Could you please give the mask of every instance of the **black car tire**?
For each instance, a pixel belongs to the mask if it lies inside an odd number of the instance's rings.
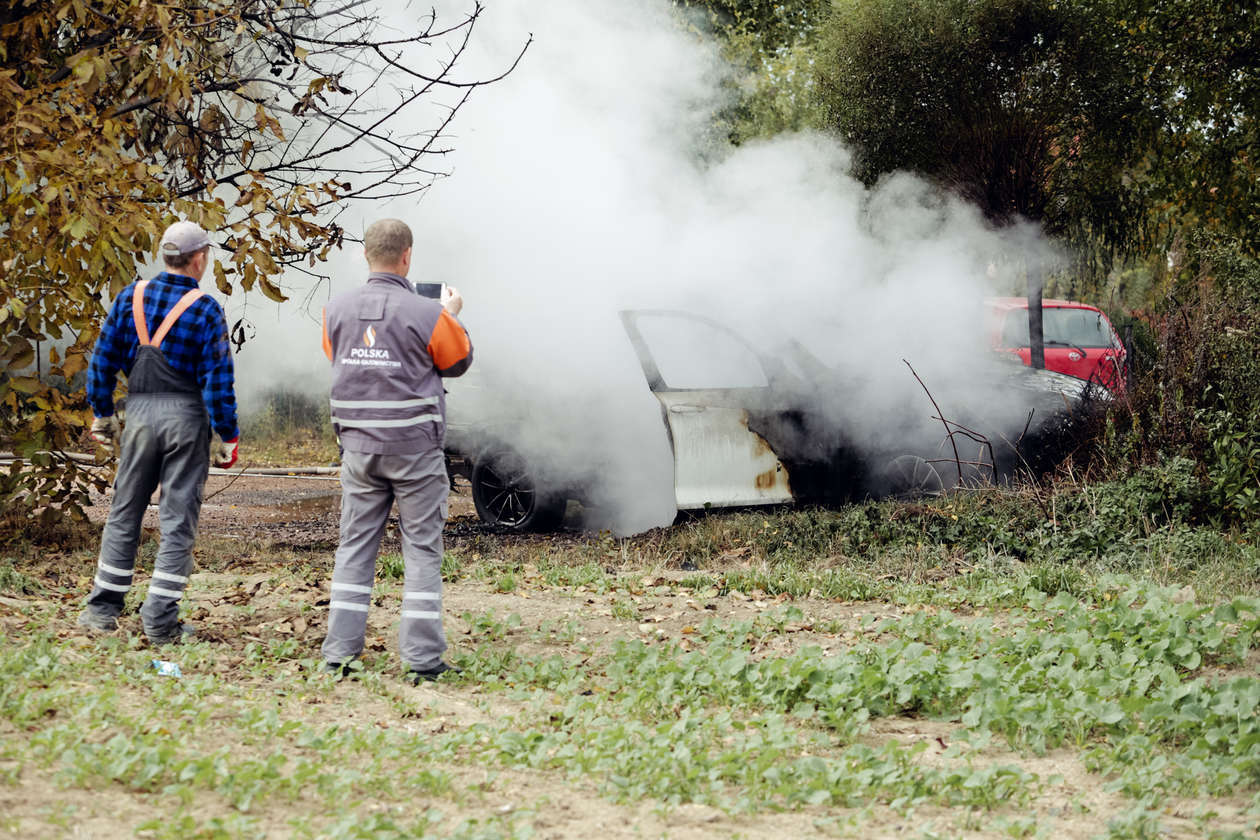
[[[523,460],[513,453],[499,453],[477,459],[471,472],[470,481],[475,508],[480,519],[488,524],[519,531],[541,531],[554,530],[563,520],[567,500],[539,488],[536,481],[530,476]]]

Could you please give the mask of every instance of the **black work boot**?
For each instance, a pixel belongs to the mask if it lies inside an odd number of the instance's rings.
[[[116,631],[118,626],[117,617],[104,615],[93,611],[91,608],[87,608],[80,615],[77,621],[77,625],[93,634],[102,633],[110,633]]]
[[[410,668],[403,677],[413,685],[417,685],[422,681],[436,681],[442,674],[449,673],[457,675],[462,673],[462,669],[448,664],[440,660],[436,665],[428,669],[420,669]]]
[[[338,677],[349,677],[356,673],[351,664],[352,660],[345,663],[325,661],[320,669],[322,673]]]
[[[160,633],[151,633],[146,629],[146,635],[150,644],[154,646],[164,646],[195,641],[195,630],[189,623],[179,622],[170,630]]]

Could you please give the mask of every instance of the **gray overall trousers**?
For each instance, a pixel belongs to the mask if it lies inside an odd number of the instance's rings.
[[[405,571],[399,642],[401,658],[410,669],[429,670],[438,664],[447,646],[442,625],[442,582],[443,532],[450,486],[441,448],[407,455],[373,454],[344,451],[342,461],[342,511],[340,541],[335,557],[327,635],[321,650],[326,662],[345,663],[363,651],[377,556],[391,506],[397,502]]]
[[[450,488],[443,451],[444,373],[459,375],[471,362],[471,344],[462,326],[435,301],[418,296],[404,276],[374,271],[365,285],[337,296],[324,310],[324,349],[333,365],[329,415],[343,449],[341,530],[331,583],[327,634],[321,650],[327,664],[344,665],[363,651],[378,552],[391,507],[397,505],[405,571],[398,639],[401,658],[410,669],[422,672],[436,669],[447,646],[442,623],[442,587],[443,531]]]
[[[160,486],[159,521],[161,539],[148,592],[140,612],[145,635],[158,645],[180,639],[179,604],[193,567],[192,551],[209,465],[209,420],[197,383],[172,368],[159,348],[162,338],[184,310],[172,310],[150,342],[143,320],[142,304],[144,284],[137,285],[137,332],[141,341],[128,381],[127,418],[122,436],[112,504],[103,532],[94,586],[87,603],[88,611],[103,618],[115,619],[123,609],[125,593],[130,589],[143,516],[155,489]]]

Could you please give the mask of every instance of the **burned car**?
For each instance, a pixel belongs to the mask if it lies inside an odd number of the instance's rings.
[[[836,504],[867,497],[939,493],[962,485],[1009,480],[1021,471],[1040,471],[1055,462],[1071,438],[1072,430],[1098,397],[1096,386],[1072,377],[993,359],[982,376],[986,390],[948,389],[934,395],[908,371],[895,390],[866,383],[821,361],[799,341],[789,341],[771,354],[759,352],[737,332],[708,317],[672,310],[632,310],[620,312],[621,326],[659,413],[655,434],[665,436],[672,469],[673,511],[793,503]],[[561,524],[571,501],[597,510],[609,486],[637,468],[635,463],[621,463],[613,476],[604,447],[589,444],[579,458],[557,459],[539,453],[539,428],[556,427],[555,437],[568,446],[575,436],[528,411],[505,417],[466,416],[459,394],[451,394],[447,436],[448,465],[453,477],[466,477],[480,519],[510,529],[546,530]]]

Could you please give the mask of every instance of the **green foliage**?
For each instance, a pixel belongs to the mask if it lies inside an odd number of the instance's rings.
[[[1165,242],[1172,232],[1197,226],[1237,236],[1251,255],[1260,252],[1257,103],[1260,99],[1254,69],[1258,30],[1254,3],[1242,9],[1224,0],[1198,0],[1190,4],[1153,4],[1132,0],[982,0],[842,0],[824,25],[815,47],[820,91],[830,124],[856,149],[855,172],[867,183],[899,168],[920,172],[976,202],[991,219],[1006,220],[1017,214],[1044,222],[1052,232],[1066,236],[1079,251],[1107,258],[1115,251],[1136,256]]]
[[[1139,356],[1133,386],[1114,409],[1101,435],[1097,452],[1105,468],[1112,473],[1127,471],[1133,463],[1150,463],[1171,458],[1195,462],[1194,477],[1202,492],[1192,519],[1229,526],[1253,521],[1260,510],[1260,261],[1245,254],[1243,243],[1233,238],[1199,233],[1186,241],[1184,257],[1167,298],[1151,317],[1148,330],[1156,347]]]
[[[1088,595],[1089,589],[1086,577],[1078,567],[1072,564],[1050,561],[1036,564],[1029,570],[1027,585],[1034,590],[1053,596],[1064,593],[1077,597],[1084,597]]]
[[[1114,479],[1086,484],[1059,482],[1040,489],[984,489],[914,504],[867,501],[835,510],[797,510],[776,515],[740,514],[692,524],[673,536],[665,548],[707,570],[683,583],[696,589],[866,600],[925,596],[905,584],[955,575],[960,566],[977,569],[1000,568],[1008,578],[1014,562],[1021,570],[1020,586],[1032,586],[1052,595],[1062,591],[1083,596],[1086,568],[1145,573],[1233,592],[1260,583],[1260,547],[1246,532],[1221,530],[1220,507],[1201,465],[1181,456],[1125,470]],[[750,567],[720,570],[722,556],[737,556]]]
[[[813,70],[814,60],[812,45],[804,37],[796,43],[768,49],[759,35],[746,31],[735,31],[727,36],[724,46],[725,52],[739,72],[736,82],[738,94],[735,104],[721,116],[729,126],[728,137],[736,146],[754,139],[821,127],[821,114],[817,104],[816,88]]]
[[[1219,522],[1254,522],[1260,514],[1260,431],[1255,422],[1243,422],[1233,413],[1226,411],[1204,411],[1198,416],[1211,447],[1210,455],[1205,465],[1207,474],[1206,481],[1214,518]]]
[[[733,30],[754,34],[767,49],[774,50],[800,42],[828,12],[828,0],[675,0],[676,4],[684,8],[704,10],[716,27],[725,27],[728,34]]]
[[[384,580],[402,581],[405,573],[405,564],[401,553],[392,552],[380,554],[377,563],[377,576]]]
[[[1157,465],[1139,467],[1121,479],[1084,486],[1078,492],[1066,495],[1058,508],[1066,524],[1074,525],[1087,517],[1098,521],[1103,528],[1117,532],[1148,533],[1168,525],[1202,522],[1207,507],[1205,495],[1196,475],[1196,465],[1186,458],[1163,458]]]
[[[788,0],[784,2],[769,0],[675,0],[675,4],[685,10],[701,13],[707,28],[718,34],[723,55],[733,70],[732,88],[734,102],[719,113],[717,122],[731,142],[739,144],[751,139],[821,126],[815,93],[813,45],[818,24],[829,13],[827,0]]]
[[[290,639],[182,645],[183,679],[160,677],[151,668],[152,651],[120,636],[91,642],[46,630],[63,604],[48,600],[0,652],[0,726],[23,736],[0,740],[0,780],[18,785],[45,778],[58,790],[162,797],[163,821],[139,814],[127,828],[156,836],[257,836],[283,824],[297,836],[526,836],[535,823],[533,779],[543,783],[542,809],[569,784],[636,809],[701,803],[738,815],[799,811],[802,819],[871,806],[904,814],[949,808],[972,829],[1012,836],[1044,836],[1045,803],[1072,803],[1020,753],[1068,749],[1123,800],[1093,822],[1123,837],[1159,831],[1157,804],[1173,797],[1223,797],[1199,804],[1231,808],[1260,789],[1260,684],[1251,673],[1260,626],[1260,599],[1237,596],[1206,604],[1140,580],[1036,561],[916,587],[889,585],[880,595],[900,599],[856,613],[813,592],[808,601],[775,605],[732,594],[729,604],[683,628],[668,619],[649,635],[626,626],[606,635],[583,593],[554,593],[575,608],[564,620],[512,613],[463,612],[448,655],[465,673],[440,689],[404,685],[375,658],[352,681],[329,681]],[[788,515],[761,512],[721,516],[733,533],[774,537],[777,564],[694,576],[678,587],[641,569],[584,585],[617,591],[600,599],[609,606],[716,599],[702,588],[762,577],[784,589],[808,575],[791,553],[800,540],[833,548],[845,533],[820,510]],[[935,513],[890,505],[856,507],[847,523],[867,522],[862,541],[922,532],[917,515],[955,524],[996,501],[978,494],[939,501]],[[896,735],[905,726],[940,734],[940,739]],[[521,571],[520,587],[543,586],[541,575]],[[1145,497],[1133,507],[1150,513],[1159,507]],[[548,558],[572,550],[548,541]],[[1181,482],[1178,466],[1169,468],[1168,486]],[[855,558],[847,563],[855,571],[874,558]]]
[[[1038,0],[848,0],[838,4],[823,31],[819,53],[819,80],[830,123],[855,150],[855,173],[868,184],[887,173],[905,168],[926,175],[976,203],[989,218],[1004,222],[1019,216],[1044,222],[1053,232],[1070,233],[1087,226],[1091,234],[1112,243],[1129,243],[1137,224],[1125,175],[1141,149],[1140,94],[1132,87],[1118,22],[1108,18],[1106,5]]]
[[[440,573],[443,580],[448,581],[458,580],[463,575],[463,565],[460,557],[447,551],[443,556],[440,568]]]
[[[1260,704],[1260,690],[1251,678],[1212,682],[1193,678],[1200,667],[1242,664],[1260,629],[1260,602],[1238,598],[1215,609],[1171,602],[1158,590],[1133,585],[1092,604],[1030,590],[1021,601],[1024,616],[999,632],[990,621],[924,611],[878,622],[870,641],[829,655],[812,646],[785,656],[750,656],[767,633],[781,632],[800,612],[756,622],[708,622],[698,630],[704,647],[694,651],[675,643],[618,642],[610,654],[582,669],[548,668],[483,649],[460,663],[474,670],[489,656],[503,686],[545,688],[567,696],[561,712],[548,703],[525,733],[478,726],[465,742],[476,755],[514,766],[575,772],[604,779],[606,791],[618,800],[637,801],[646,795],[670,803],[700,801],[739,811],[803,802],[851,805],[868,800],[992,807],[1002,801],[1023,801],[1033,779],[1015,768],[948,766],[937,771],[909,761],[915,752],[891,744],[879,751],[857,742],[870,719],[908,713],[960,721],[978,747],[991,735],[1040,751],[1065,744],[1087,745],[1096,770],[1123,774],[1131,795],[1221,793],[1256,786],[1254,743],[1260,743],[1254,711]],[[799,756],[811,739],[795,730],[801,721],[824,728],[829,745],[848,745],[842,753]],[[1178,764],[1161,759],[1174,746],[1197,760]],[[1152,772],[1141,774],[1132,760],[1137,749]]]
[[[242,424],[244,433],[253,438],[265,435],[281,435],[299,430],[331,432],[327,401],[313,395],[308,391],[302,391],[286,386],[280,386],[266,393],[262,400],[262,405]]]
[[[20,595],[41,593],[42,588],[37,579],[31,577],[16,569],[14,560],[10,558],[0,558],[0,592]]]
[[[1144,172],[1158,201],[1169,207],[1177,225],[1238,239],[1243,253],[1260,256],[1260,112],[1260,74],[1255,73],[1260,46],[1260,9],[1255,2],[1236,3],[1231,0],[1193,0],[1172,4],[1128,0],[1116,4],[1116,13],[1130,43],[1126,52],[1141,60],[1133,67],[1148,93],[1149,106],[1159,121],[1160,139],[1146,150],[1150,161]]]
[[[77,449],[77,443],[90,421],[90,414],[68,406],[84,404],[84,399],[67,400],[58,392],[50,391],[25,402],[10,391],[12,411],[0,404],[0,441],[12,447],[17,457],[0,471],[0,545],[22,541],[54,543],[88,524],[84,510],[91,502],[91,492],[104,492],[109,485],[110,474],[98,464],[83,464],[68,455],[65,450]],[[0,373],[0,391],[7,387]],[[6,436],[6,425],[13,433]]]
[[[1156,840],[1165,834],[1159,819],[1160,814],[1159,810],[1146,807],[1144,804],[1139,804],[1108,820],[1106,840]]]
[[[626,621],[638,621],[640,617],[638,612],[633,603],[627,599],[622,598],[614,602],[611,609],[611,614],[613,618]]]

